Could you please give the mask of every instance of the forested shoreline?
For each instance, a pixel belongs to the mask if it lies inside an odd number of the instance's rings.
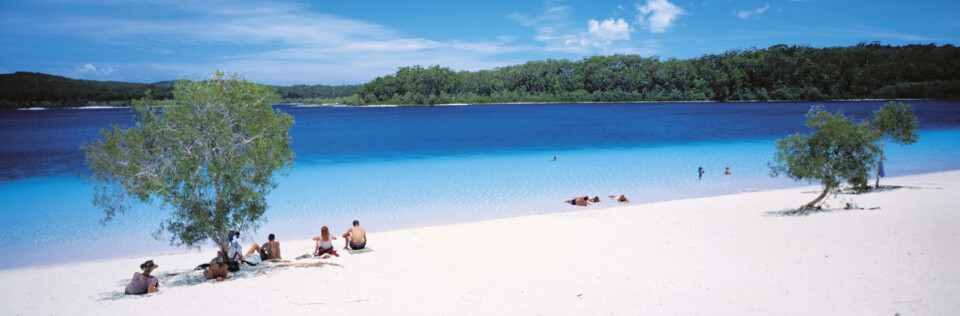
[[[175,81],[166,81],[147,84],[110,81],[77,80],[59,76],[27,72],[19,72],[12,74],[0,74],[0,109],[9,109],[34,107],[55,108],[76,107],[97,105],[106,106],[129,106],[133,100],[143,98],[148,90],[152,99],[164,100],[174,98],[172,93]],[[338,102],[343,98],[355,95],[359,85],[330,86],[326,85],[292,85],[294,86],[277,87],[277,93],[285,103],[327,103]]]
[[[438,66],[426,68],[418,66],[400,68],[395,74],[377,78],[361,86],[357,94],[361,104],[415,104],[530,102],[575,102],[803,100],[846,99],[954,99],[960,97],[960,49],[949,44],[944,46],[928,45],[886,46],[876,43],[846,47],[813,48],[806,46],[775,45],[765,49],[730,50],[724,53],[683,60],[629,55],[594,56],[575,61],[550,59],[480,71],[456,71]]]
[[[456,71],[438,65],[401,67],[393,74],[377,78],[363,85],[298,85],[276,88],[282,103],[374,105],[383,104],[409,105],[509,103],[522,102],[622,102],[661,101],[745,101],[855,99],[960,99],[960,49],[950,44],[939,46],[934,44],[897,46],[883,45],[875,42],[846,47],[813,48],[808,46],[775,45],[764,49],[740,49],[683,60],[631,55],[591,56],[578,60],[552,59],[477,71]],[[172,99],[173,80],[151,84],[82,80],[37,73],[18,72],[0,75],[0,109],[35,107],[55,108],[94,105],[122,106],[144,96],[147,89],[155,99]]]

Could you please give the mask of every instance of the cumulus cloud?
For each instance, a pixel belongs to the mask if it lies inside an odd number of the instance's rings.
[[[638,11],[637,22],[652,33],[661,33],[665,32],[674,25],[675,21],[682,15],[687,14],[684,10],[666,0],[647,0],[646,4],[642,5],[639,3],[635,4]]]
[[[630,22],[620,18],[612,17],[600,20],[596,19],[588,19],[584,25],[573,20],[572,15],[574,9],[569,6],[547,5],[538,16],[529,16],[525,14],[515,13],[508,16],[514,20],[535,30],[534,38],[538,41],[544,43],[545,47],[539,49],[550,52],[560,52],[583,55],[588,54],[655,54],[651,43],[642,41],[643,47],[637,47],[635,42],[630,41],[631,33],[635,31]]]
[[[105,67],[98,68],[92,64],[88,63],[81,66],[76,67],[76,71],[80,73],[88,74],[105,75],[103,76],[109,75],[115,71],[112,67]]]
[[[746,19],[752,16],[759,15],[763,13],[769,9],[770,7],[768,3],[764,3],[766,4],[762,7],[758,8],[754,10],[742,10],[736,13],[737,16],[742,19]]]
[[[601,39],[609,41],[618,40],[626,40],[630,39],[630,31],[631,29],[628,23],[622,19],[616,19],[610,18],[600,22],[592,19],[588,21],[588,33]]]

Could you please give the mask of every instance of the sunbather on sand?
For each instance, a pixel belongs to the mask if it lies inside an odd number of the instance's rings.
[[[213,262],[208,266],[204,268],[206,279],[215,279],[218,281],[223,281],[227,276],[227,265],[222,262]]]
[[[323,226],[321,229],[321,235],[313,238],[316,242],[316,246],[314,252],[314,256],[321,256],[325,254],[329,254],[340,257],[339,256],[334,249],[333,242],[331,241],[337,239],[329,234],[329,230],[327,226]]]
[[[344,249],[353,249],[355,250],[362,249],[366,246],[367,238],[364,229],[359,226],[359,220],[353,220],[353,226],[342,236],[345,240],[345,245]]]
[[[135,273],[130,283],[125,287],[125,295],[139,295],[157,292],[159,286],[159,282],[157,278],[150,275],[152,271],[158,267],[151,259],[141,264],[142,273],[138,272]]]
[[[627,203],[631,202],[623,195],[619,195],[621,196],[617,197],[614,195],[609,195],[609,198],[614,199],[619,203]]]
[[[279,242],[275,241],[275,234],[269,234],[268,238],[268,242],[261,246],[255,243],[246,254],[244,258],[247,263],[258,264],[263,261],[274,259],[282,259],[280,251]],[[260,256],[250,256],[256,252]]]
[[[570,200],[567,200],[562,203],[564,203],[579,206],[588,206],[590,200],[591,200],[588,196],[584,196],[582,197],[577,197]]]

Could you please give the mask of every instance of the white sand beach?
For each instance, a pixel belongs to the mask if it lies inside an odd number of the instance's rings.
[[[778,213],[811,200],[819,193],[816,187],[743,193],[733,195],[596,209],[566,206],[557,201],[557,213],[387,232],[369,232],[369,247],[375,251],[355,256],[340,250],[341,258],[290,260],[299,263],[331,262],[323,267],[248,267],[224,282],[207,281],[193,268],[214,256],[210,250],[15,269],[0,271],[0,315],[188,315],[222,313],[246,315],[387,314],[391,315],[474,314],[496,315],[507,314],[804,315],[960,315],[960,171],[945,172],[883,179],[880,184],[905,186],[898,189],[859,195],[841,195],[830,199],[831,210],[800,216],[782,216]],[[142,296],[123,296],[124,287],[141,263],[152,258],[160,267],[153,273],[161,278],[160,292]],[[312,240],[286,241],[282,232],[276,232],[285,260],[312,251]],[[842,210],[847,201],[865,209]],[[342,233],[347,227],[331,227],[334,234]],[[90,245],[90,252],[111,245]]]

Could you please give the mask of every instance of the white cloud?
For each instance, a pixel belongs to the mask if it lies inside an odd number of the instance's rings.
[[[601,22],[592,19],[588,21],[588,33],[601,39],[609,41],[618,40],[630,40],[630,33],[631,29],[628,23],[621,19],[614,20],[612,17]]]
[[[569,30],[573,27],[569,20],[569,16],[573,9],[568,6],[553,6],[544,8],[543,12],[538,16],[532,17],[519,13],[514,13],[507,16],[524,26],[532,27],[535,31],[534,38],[537,40],[548,44],[547,50],[550,50],[557,47],[557,43],[561,43],[576,40]]]
[[[675,21],[682,15],[687,14],[684,10],[666,0],[647,0],[646,4],[642,6],[639,2],[635,5],[639,13],[637,16],[637,22],[652,33],[661,33],[665,32],[674,25]]]
[[[181,75],[191,78],[200,72],[221,69],[227,71],[244,71],[250,80],[274,84],[289,83],[360,83],[394,72],[398,67],[417,65],[439,65],[457,70],[475,70],[518,63],[523,61],[501,56],[507,53],[531,49],[515,42],[512,37],[497,37],[462,40],[441,40],[409,35],[375,21],[355,19],[313,11],[305,4],[245,1],[227,8],[221,4],[201,2],[173,2],[166,4],[165,12],[177,12],[154,19],[142,19],[134,15],[68,15],[43,25],[41,31],[63,34],[98,45],[137,51],[146,56],[168,55],[157,59],[169,61],[153,63],[140,63],[140,67],[150,67],[158,77]],[[91,78],[110,75],[110,79],[129,78],[135,75],[137,65],[110,62],[116,69],[92,63],[62,69],[61,73]],[[111,2],[103,5],[121,11],[128,9],[125,2]],[[170,54],[183,54],[188,62],[178,62],[170,59]],[[283,72],[302,76],[282,76]],[[156,78],[157,81],[174,78]]]
[[[736,13],[737,16],[742,19],[746,19],[752,16],[759,15],[763,13],[769,9],[770,7],[768,3],[764,3],[766,4],[762,7],[758,8],[754,10],[742,10]]]
[[[524,26],[532,27],[535,31],[534,38],[538,41],[543,43],[547,46],[539,49],[549,52],[559,52],[582,55],[593,54],[612,54],[616,53],[627,54],[636,53],[641,54],[653,54],[653,50],[648,47],[632,47],[630,41],[630,35],[634,30],[626,20],[613,17],[602,20],[591,19],[586,21],[586,25],[572,22],[571,17],[573,8],[568,6],[549,6],[544,8],[541,14],[533,17],[523,14],[515,13],[508,16]]]
[[[114,72],[114,68],[111,67],[99,68],[89,63],[82,65],[75,68],[75,71],[85,74],[104,75],[104,76],[109,75]]]

